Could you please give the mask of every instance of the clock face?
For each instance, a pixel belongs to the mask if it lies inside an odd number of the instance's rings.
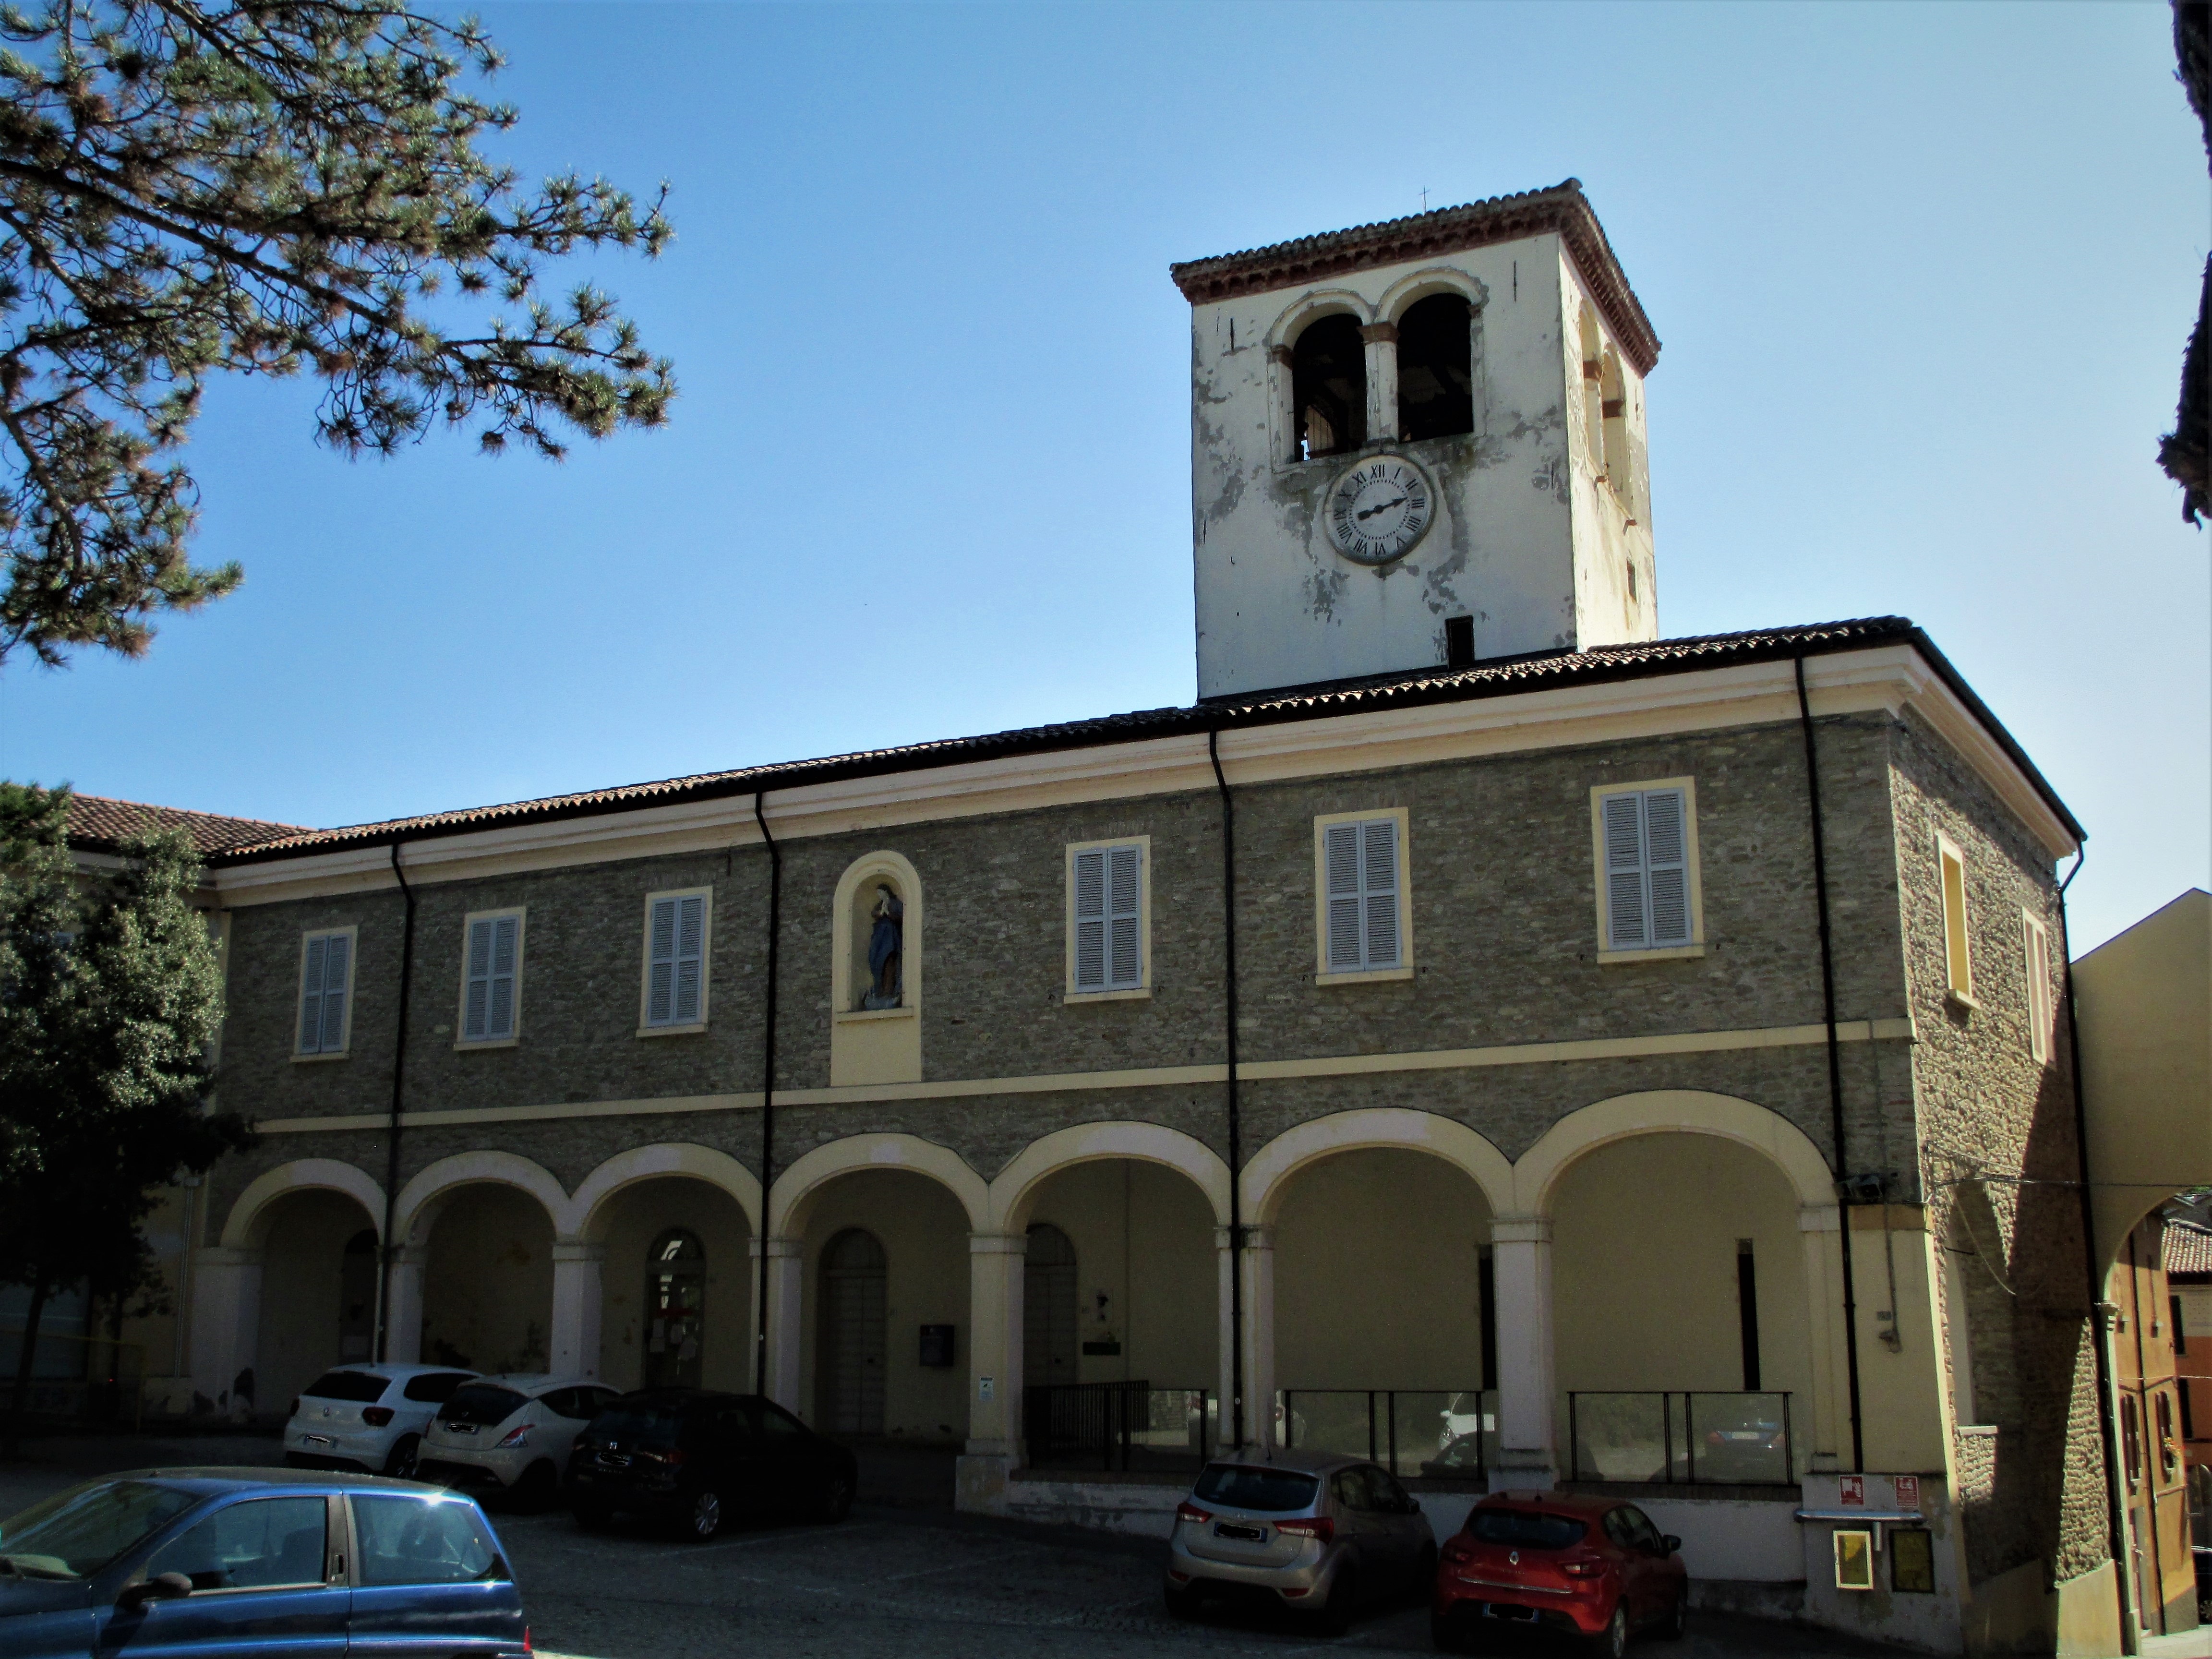
[[[1401,456],[1383,455],[1360,463],[1340,476],[1330,488],[1327,507],[1330,539],[1340,553],[1358,563],[1378,566],[1404,556],[1421,538],[1433,520],[1433,490],[1421,469]]]

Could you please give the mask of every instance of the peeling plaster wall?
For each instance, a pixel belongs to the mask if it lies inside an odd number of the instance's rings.
[[[1342,678],[1443,662],[1445,618],[1472,615],[1478,658],[1655,636],[1649,506],[1631,513],[1600,483],[1577,435],[1583,388],[1580,343],[1567,319],[1583,289],[1557,239],[1549,234],[1193,307],[1193,495],[1200,692],[1202,696]],[[1390,323],[1414,300],[1445,286],[1475,295],[1474,432],[1416,442],[1373,441],[1357,453],[1296,462],[1286,422],[1288,367],[1270,361],[1308,322],[1333,311]],[[1418,461],[1437,487],[1437,517],[1424,538],[1401,561],[1371,568],[1342,558],[1329,543],[1322,510],[1330,483],[1358,458],[1388,451]],[[1625,360],[1627,415],[1638,477],[1644,449],[1642,384]],[[1628,601],[1626,568],[1638,561],[1638,602]]]

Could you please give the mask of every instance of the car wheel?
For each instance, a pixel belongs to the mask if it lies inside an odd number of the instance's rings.
[[[603,1504],[579,1501],[573,1505],[573,1512],[580,1528],[589,1532],[603,1532],[611,1525],[613,1511]]]
[[[1686,1589],[1678,1592],[1665,1619],[1662,1622],[1657,1633],[1662,1639],[1677,1641],[1683,1639],[1686,1633]]]
[[[542,1461],[530,1467],[517,1483],[513,1493],[513,1500],[518,1507],[527,1512],[538,1512],[551,1507],[558,1501],[560,1483],[558,1472],[550,1462]]]
[[[1431,1645],[1437,1652],[1454,1653],[1463,1650],[1462,1630],[1458,1622],[1431,1610],[1430,1620],[1430,1632]]]
[[[1170,1583],[1164,1586],[1164,1601],[1167,1613],[1173,1618],[1182,1620],[1195,1620],[1200,1613],[1203,1596],[1194,1587],[1178,1587]]]
[[[419,1462],[420,1443],[419,1437],[410,1434],[402,1437],[393,1446],[386,1462],[383,1471],[385,1474],[404,1480],[415,1479]]]
[[[1592,1643],[1592,1651],[1601,1659],[1624,1659],[1629,1643],[1629,1621],[1626,1601],[1625,1597],[1617,1600],[1613,1614],[1604,1630]]]
[[[1358,1570],[1348,1563],[1339,1571],[1330,1587],[1328,1601],[1316,1617],[1316,1622],[1321,1631],[1328,1636],[1341,1636],[1348,1631],[1361,1594]]]
[[[719,1493],[710,1487],[702,1489],[695,1495],[689,1517],[689,1528],[693,1537],[701,1541],[710,1540],[720,1534],[724,1523],[724,1506]]]
[[[819,1519],[829,1525],[842,1522],[849,1514],[854,1500],[853,1485],[849,1478],[841,1472],[831,1476],[825,1484],[817,1503],[817,1512]]]

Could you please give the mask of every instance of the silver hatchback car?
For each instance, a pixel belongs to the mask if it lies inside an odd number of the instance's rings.
[[[1271,1600],[1284,1608],[1310,1613],[1326,1627],[1340,1632],[1362,1602],[1433,1584],[1438,1557],[1433,1530],[1419,1504],[1387,1470],[1362,1458],[1279,1451],[1263,1462],[1259,1456],[1208,1463],[1176,1511],[1164,1589],[1167,1608],[1176,1617],[1194,1617],[1210,1594]]]

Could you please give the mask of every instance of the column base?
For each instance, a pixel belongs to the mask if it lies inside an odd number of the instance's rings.
[[[1559,1485],[1560,1473],[1542,1453],[1516,1453],[1501,1449],[1495,1465],[1486,1471],[1490,1489],[1494,1492],[1508,1490],[1550,1491]]]
[[[1012,1472],[1019,1466],[1019,1459],[1005,1454],[969,1452],[960,1455],[956,1464],[956,1508],[960,1511],[1002,1516],[1009,1512],[1007,1486]]]

